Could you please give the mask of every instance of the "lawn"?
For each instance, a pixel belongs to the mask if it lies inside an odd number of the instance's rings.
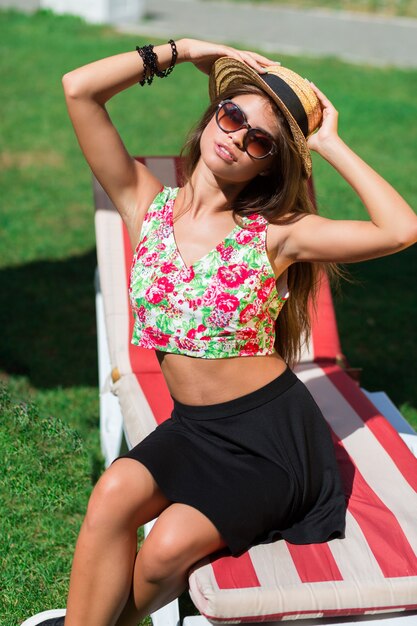
[[[3,333],[0,348],[1,419],[0,424],[0,451],[3,460],[0,487],[3,590],[0,600],[1,626],[13,626],[33,612],[64,605],[72,550],[89,492],[103,468],[99,447],[97,365],[93,277],[96,264],[90,172],[83,159],[66,113],[60,78],[68,70],[98,58],[128,50],[147,42],[139,37],[121,35],[106,27],[87,26],[80,20],[41,12],[31,16],[6,11],[0,14],[1,86],[0,170],[2,195],[0,222],[0,321]],[[361,384],[371,390],[383,389],[417,428],[417,388],[414,375],[416,294],[415,287],[417,246],[399,254],[348,267],[356,282],[344,283],[335,303],[343,349],[351,365],[363,368]],[[340,135],[403,194],[413,207],[417,207],[417,179],[414,172],[417,153],[417,72],[349,65],[336,60],[280,57],[281,61],[320,85],[340,110]],[[188,128],[207,104],[207,78],[190,65],[182,64],[164,81],[154,81],[152,87],[134,87],[111,101],[110,112],[131,154],[173,155],[179,152]],[[366,219],[366,212],[350,189],[327,164],[314,157],[315,182],[321,214],[334,218]]]

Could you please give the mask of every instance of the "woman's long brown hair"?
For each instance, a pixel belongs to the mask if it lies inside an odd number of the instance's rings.
[[[299,220],[306,214],[317,214],[317,210],[311,199],[306,175],[303,168],[303,163],[285,118],[277,106],[262,90],[255,86],[242,84],[230,88],[213,101],[189,135],[181,152],[182,162],[182,183],[191,183],[191,177],[201,156],[200,147],[201,135],[215,113],[218,105],[222,100],[240,95],[255,94],[264,97],[270,104],[277,117],[278,131],[275,139],[278,149],[266,176],[257,176],[247,184],[237,197],[232,207],[234,217],[247,214],[259,213],[269,222],[276,224],[287,224]],[[311,332],[311,313],[315,314],[318,294],[322,275],[326,273],[332,285],[338,289],[341,277],[348,278],[347,272],[336,263],[328,262],[297,262],[289,265],[287,277],[288,290],[290,295],[277,320],[275,347],[277,351],[292,368],[299,360],[303,344],[308,343]],[[311,300],[312,310],[308,311]]]

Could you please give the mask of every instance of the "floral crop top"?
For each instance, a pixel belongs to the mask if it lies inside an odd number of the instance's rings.
[[[275,338],[275,322],[288,296],[286,283],[277,291],[276,280],[266,252],[267,220],[256,213],[242,218],[244,226],[236,225],[223,241],[190,267],[185,265],[175,241],[173,225],[173,205],[179,189],[164,186],[149,208],[143,222],[140,240],[134,254],[130,277],[129,294],[135,320],[132,343],[142,347],[202,358],[222,358],[273,354]]]

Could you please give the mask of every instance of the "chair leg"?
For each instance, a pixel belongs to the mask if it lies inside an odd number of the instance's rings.
[[[106,333],[103,303],[103,299],[96,273],[96,308],[97,330],[98,354],[99,383],[100,403],[100,431],[101,447],[105,462],[107,468],[119,454],[121,449],[123,434],[123,419],[119,403],[118,398],[114,396],[110,389],[111,381],[111,366]]]

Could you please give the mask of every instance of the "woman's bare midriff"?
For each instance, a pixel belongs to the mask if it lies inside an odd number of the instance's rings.
[[[214,404],[231,400],[240,396],[245,395],[269,383],[285,371],[287,364],[276,352],[271,355],[247,357],[238,357],[219,359],[204,359],[157,351],[157,356],[170,393],[176,400],[184,404],[195,405],[201,405]]]

